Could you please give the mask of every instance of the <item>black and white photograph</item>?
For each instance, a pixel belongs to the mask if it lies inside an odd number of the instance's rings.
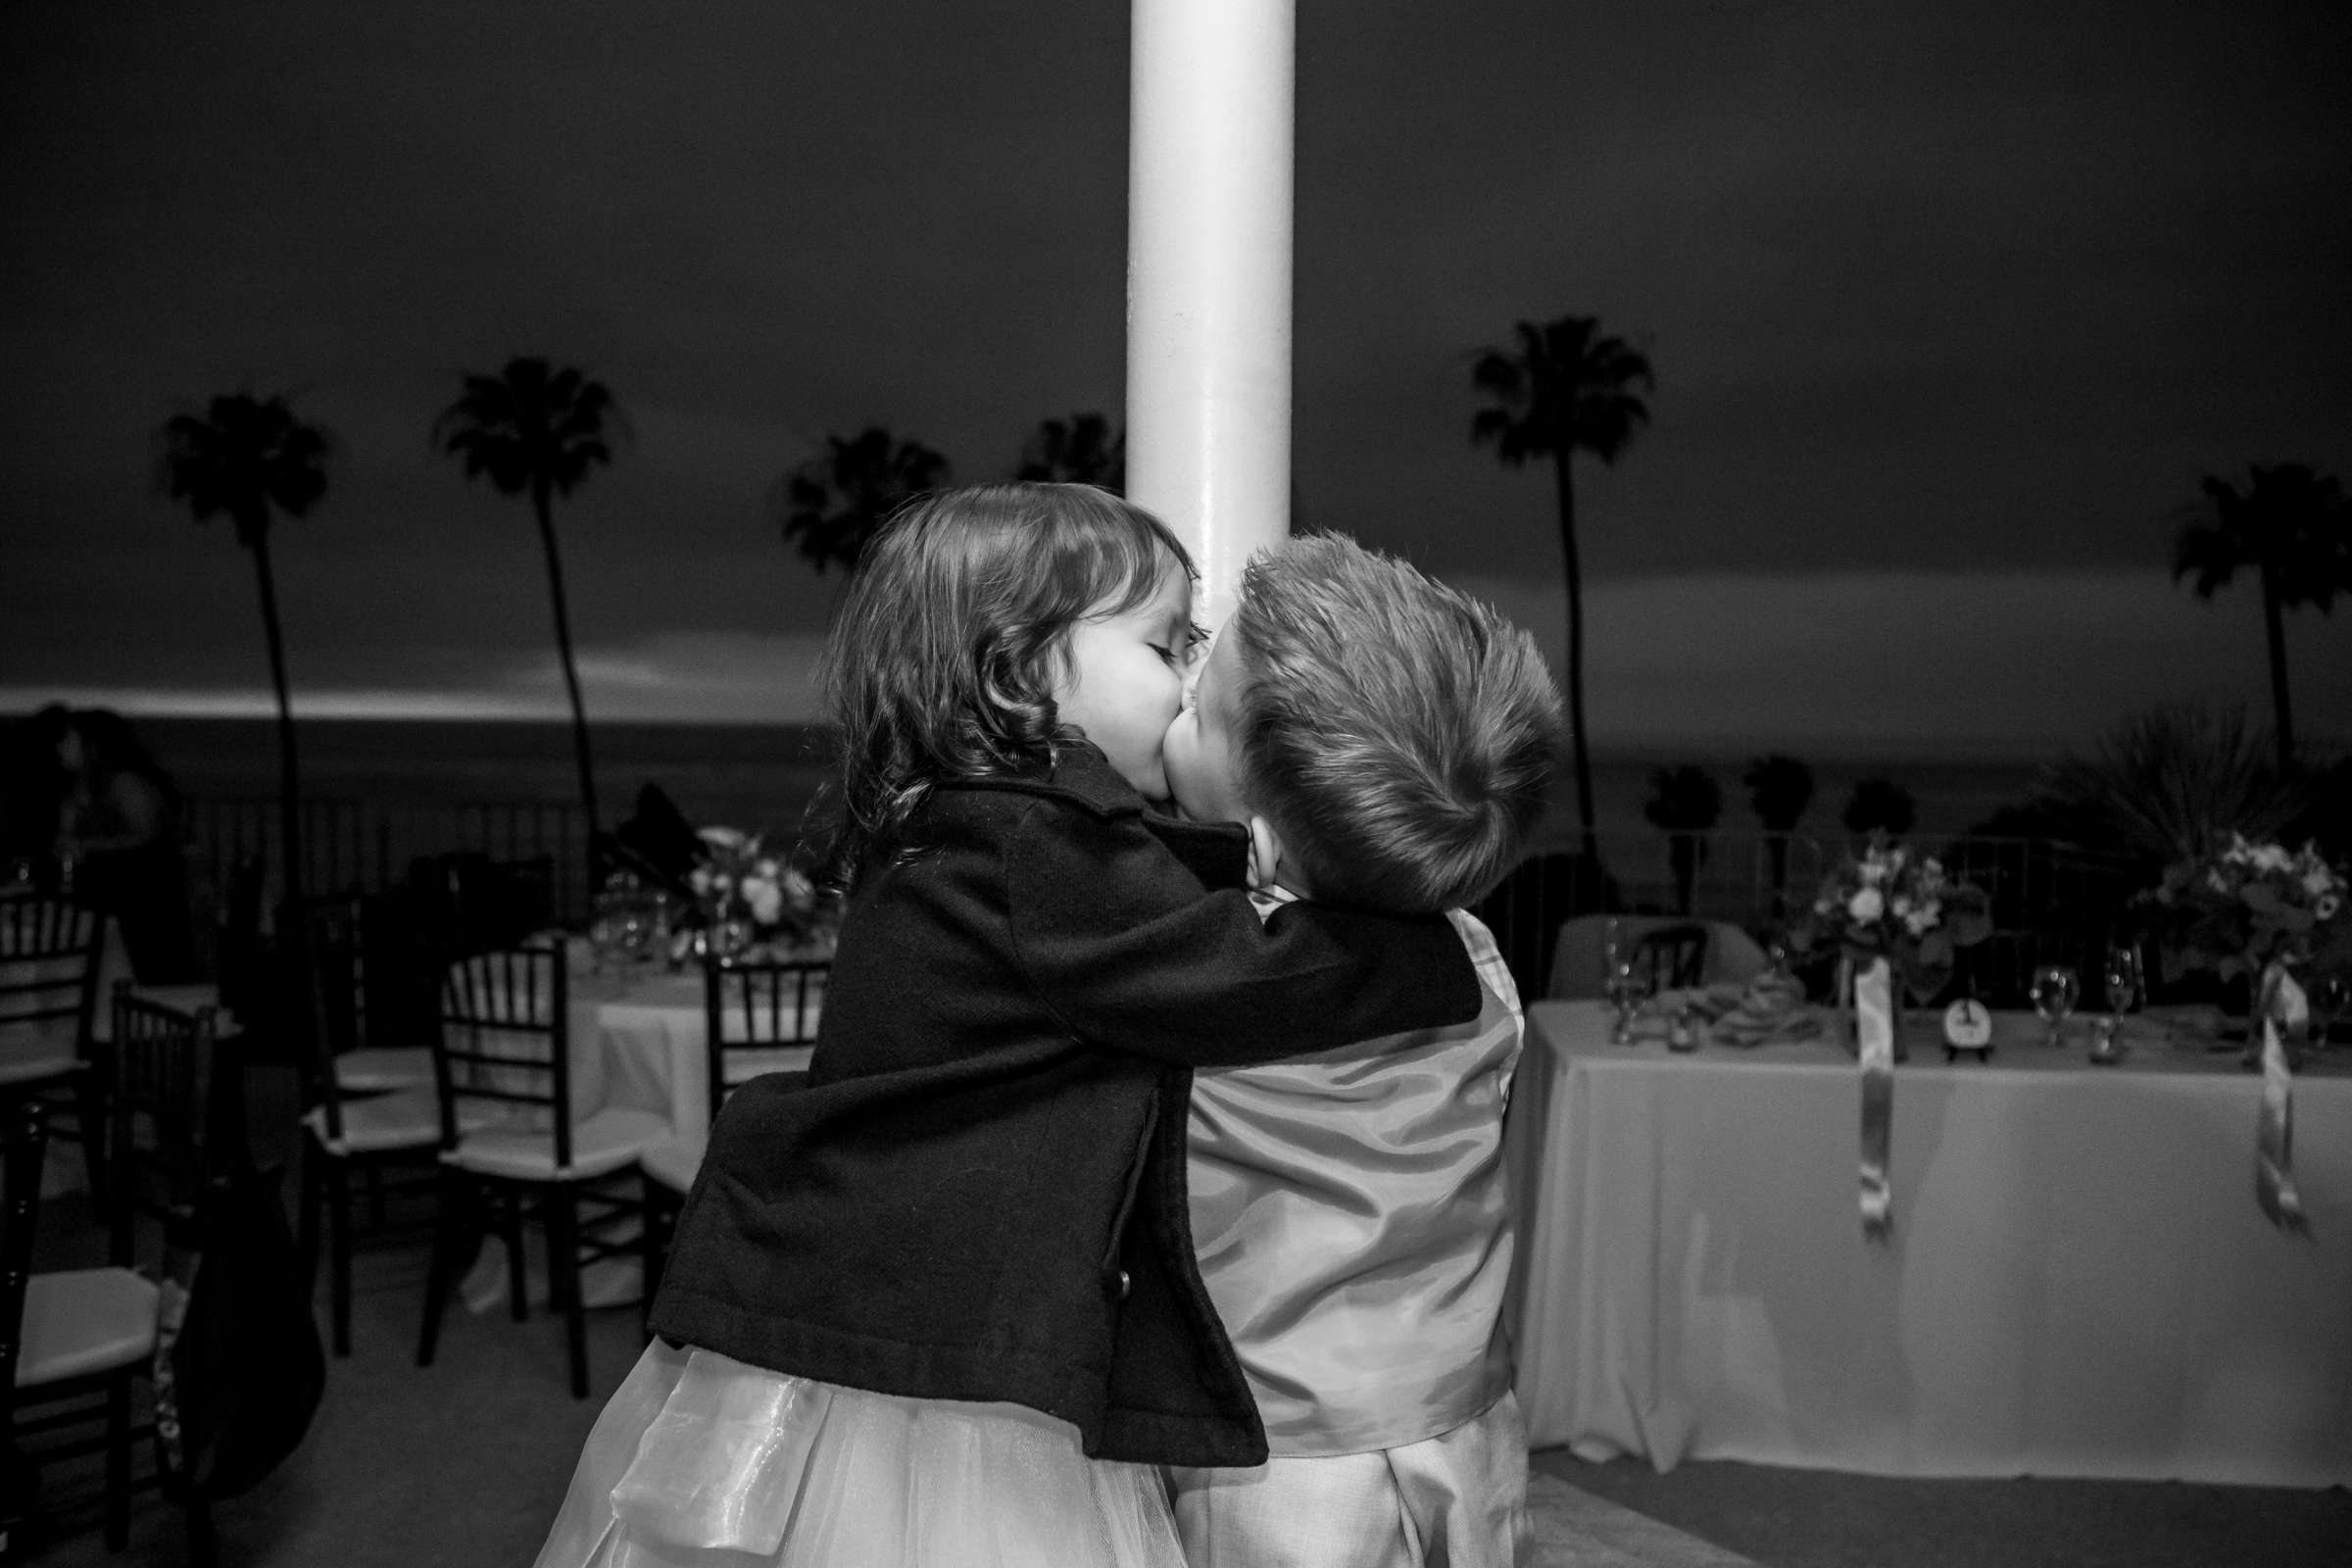
[[[2342,1568],[2352,1550],[2352,10],[2321,0],[1595,6],[1568,0],[7,0],[0,22],[0,1562],[61,1568]]]

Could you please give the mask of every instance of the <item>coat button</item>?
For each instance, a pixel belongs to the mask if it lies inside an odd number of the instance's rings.
[[[1122,1300],[1128,1298],[1131,1288],[1131,1279],[1128,1271],[1121,1269],[1118,1274],[1117,1281],[1117,1298]]]

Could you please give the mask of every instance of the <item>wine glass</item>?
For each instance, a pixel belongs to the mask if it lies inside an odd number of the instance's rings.
[[[1602,938],[1603,993],[1617,1010],[1612,1042],[1621,1045],[1629,1043],[1632,1022],[1645,988],[1636,970],[1633,942],[1628,941],[1619,922],[1613,919],[1605,924]]]
[[[2109,946],[2104,966],[2104,986],[2111,1016],[2117,1016],[2135,1007],[2140,1001],[2143,978],[2140,955],[2135,944],[2122,943]]]
[[[2048,1025],[2047,1044],[2054,1048],[2060,1046],[2063,1026],[2079,1001],[2081,988],[2079,977],[2072,965],[2046,964],[2037,968],[2033,975],[2031,994],[2036,1011]]]

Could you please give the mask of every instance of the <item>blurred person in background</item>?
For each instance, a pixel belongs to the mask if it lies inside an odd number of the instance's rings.
[[[200,978],[194,944],[184,853],[179,836],[179,799],[173,783],[124,718],[105,709],[61,710],[52,707],[33,717],[36,738],[54,737],[51,747],[54,808],[51,856],[56,890],[116,919],[135,978],[143,984],[179,984]]]

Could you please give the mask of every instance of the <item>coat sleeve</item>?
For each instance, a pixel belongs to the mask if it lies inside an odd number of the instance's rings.
[[[1298,902],[1262,922],[1241,889],[1211,891],[1134,816],[1102,820],[1040,803],[1005,842],[1003,865],[1016,959],[1030,983],[1072,1032],[1101,1047],[1203,1067],[1281,1059],[1395,1033],[1459,1024],[1478,1015],[1482,994],[1462,940],[1445,916],[1390,917]]]

